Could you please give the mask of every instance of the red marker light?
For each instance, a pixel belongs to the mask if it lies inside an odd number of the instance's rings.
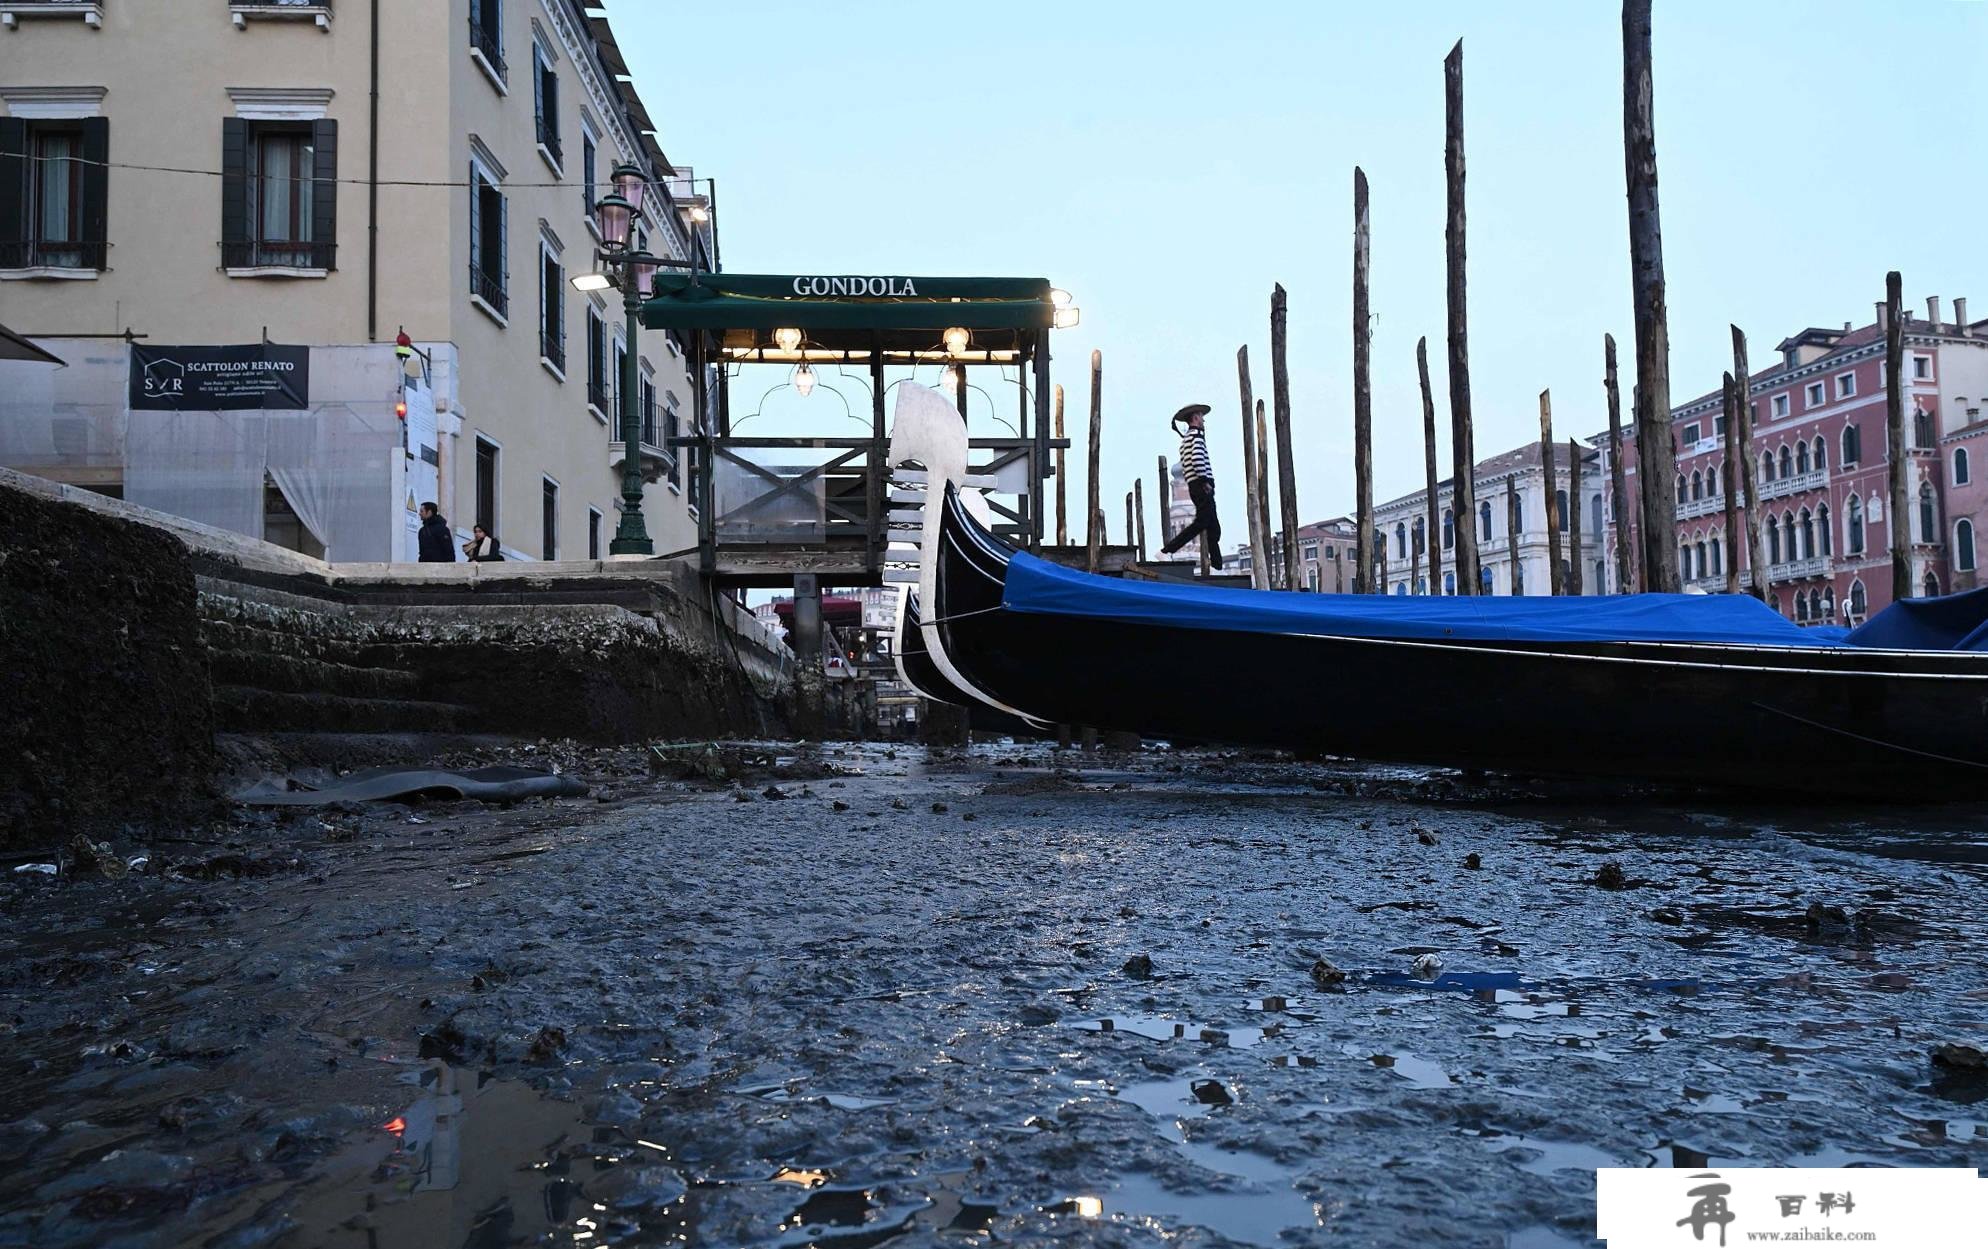
[[[405,401],[396,402],[395,408],[395,412],[398,419],[405,421],[407,417],[408,410]]]
[[[397,1116],[381,1126],[384,1130],[398,1136],[405,1131],[406,1123],[403,1117]]]

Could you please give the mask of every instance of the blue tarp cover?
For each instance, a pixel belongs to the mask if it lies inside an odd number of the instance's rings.
[[[1849,634],[1848,644],[1868,648],[1926,650],[1988,651],[1988,588],[1946,596],[1898,601]]]
[[[1003,605],[1015,611],[1058,614],[1193,629],[1414,640],[1569,642],[1645,641],[1796,647],[1841,646],[1840,640],[1798,626],[1756,599],[1741,595],[1658,595],[1551,597],[1368,596],[1277,592],[1122,580],[1089,575],[1018,552],[1010,558]]]

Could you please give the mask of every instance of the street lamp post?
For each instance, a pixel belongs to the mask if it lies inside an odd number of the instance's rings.
[[[626,323],[626,345],[620,381],[619,419],[624,452],[622,476],[622,514],[608,551],[614,556],[641,556],[654,554],[654,544],[647,532],[642,503],[645,482],[641,461],[640,359],[637,341],[641,309],[659,267],[688,268],[695,272],[695,262],[659,258],[634,247],[634,225],[642,218],[649,187],[640,167],[622,163],[611,173],[612,190],[594,206],[602,243],[598,254],[605,264],[619,271]]]

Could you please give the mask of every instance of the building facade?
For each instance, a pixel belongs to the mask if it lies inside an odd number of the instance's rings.
[[[619,291],[579,292],[569,278],[595,267],[593,206],[618,162],[633,162],[659,183],[645,238],[652,253],[709,264],[716,242],[707,206],[664,157],[605,20],[578,0],[436,0],[432,3],[48,0],[6,4],[0,60],[0,319],[70,363],[69,369],[0,364],[0,462],[343,561],[413,559],[414,505],[436,500],[462,540],[473,522],[488,525],[513,559],[598,559],[614,532],[619,495],[619,362],[627,341]],[[638,336],[647,523],[659,553],[694,545],[694,522],[666,438],[693,429],[693,386],[681,343],[660,333]],[[286,382],[260,400],[198,396],[155,405],[153,392],[280,369]]]
[[[1297,534],[1300,565],[1300,589],[1309,592],[1340,593],[1351,592],[1358,530],[1352,518],[1338,517],[1329,520],[1302,525]],[[1271,583],[1273,587],[1282,587],[1284,542],[1281,534],[1273,534],[1269,540]],[[1251,573],[1255,557],[1252,547],[1245,543],[1238,547],[1233,570],[1246,575]]]
[[[1884,316],[1862,328],[1806,329],[1778,344],[1779,361],[1752,376],[1753,447],[1770,604],[1799,624],[1858,624],[1892,602],[1891,545],[1894,524],[1905,524],[1913,594],[1926,597],[1979,586],[1979,530],[1988,511],[1988,487],[1980,479],[1988,443],[1988,322],[1967,324],[1965,300],[1956,300],[1953,320],[1941,320],[1940,300],[1932,299],[1925,320],[1908,316],[1904,328],[1903,426],[1907,516],[1889,514]],[[1671,418],[1679,472],[1667,493],[1675,499],[1675,538],[1683,583],[1714,592],[1725,589],[1728,564],[1737,562],[1743,586],[1754,584],[1741,521],[1737,543],[1725,534],[1725,492],[1742,484],[1730,469],[1722,393],[1714,391],[1674,408]],[[1610,544],[1627,540],[1632,558],[1638,550],[1632,501],[1622,522],[1610,526]],[[1634,441],[1625,437],[1624,463],[1627,499],[1637,498]]]
[[[1552,552],[1547,507],[1557,511],[1563,591],[1572,593],[1575,563],[1580,565],[1580,593],[1606,593],[1599,564],[1604,548],[1604,517],[1599,455],[1584,450],[1576,466],[1564,444],[1552,447],[1553,471],[1550,484],[1537,446],[1527,446],[1482,460],[1474,467],[1477,542],[1482,592],[1501,595],[1550,595],[1552,583]],[[1456,594],[1455,565],[1456,521],[1450,502],[1453,478],[1438,483],[1439,532],[1434,559],[1428,553],[1426,492],[1418,491],[1376,506],[1377,558],[1388,594]],[[1577,497],[1581,508],[1580,550],[1573,550],[1572,511]]]

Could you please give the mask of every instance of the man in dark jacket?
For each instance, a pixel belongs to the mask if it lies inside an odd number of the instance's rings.
[[[456,554],[451,532],[445,519],[440,516],[436,503],[425,502],[420,505],[421,524],[418,535],[419,562],[455,562]]]

